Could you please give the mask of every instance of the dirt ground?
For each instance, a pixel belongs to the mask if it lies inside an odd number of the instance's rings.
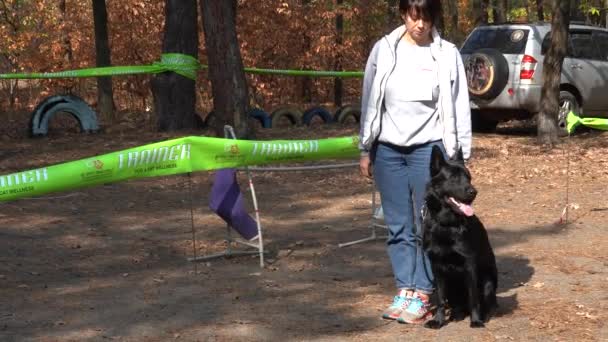
[[[200,173],[119,183],[0,204],[0,341],[342,341],[414,340],[419,341],[608,341],[608,234],[608,133],[586,132],[565,140],[553,151],[541,150],[528,130],[505,126],[496,134],[475,134],[471,169],[479,194],[475,211],[487,227],[497,258],[499,273],[499,313],[482,329],[469,329],[468,321],[451,323],[439,331],[384,321],[379,316],[396,292],[383,240],[339,248],[338,243],[369,236],[372,184],[358,176],[356,169],[253,174],[261,212],[267,256],[266,268],[260,268],[257,257],[247,256],[193,263],[186,258],[224,251],[225,224],[207,208],[213,173]],[[100,135],[80,135],[66,130],[38,140],[3,135],[0,153],[0,174],[92,156],[173,137],[120,126]],[[258,133],[260,139],[331,137],[355,134],[356,126],[263,130]],[[566,224],[558,224],[566,202],[570,203]]]

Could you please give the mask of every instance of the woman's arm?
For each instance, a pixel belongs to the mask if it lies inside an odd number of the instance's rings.
[[[377,60],[380,41],[378,41],[374,46],[368,58],[364,74],[362,92],[361,103],[361,107],[359,143],[359,148],[364,156],[370,151],[366,151],[361,142],[364,141],[364,129],[365,127],[369,101],[374,78],[376,73]]]
[[[456,77],[452,86],[453,99],[454,103],[456,123],[458,145],[462,150],[464,159],[467,160],[471,157],[471,142],[472,138],[471,125],[471,115],[467,80],[462,58],[458,50],[455,47],[456,61]]]

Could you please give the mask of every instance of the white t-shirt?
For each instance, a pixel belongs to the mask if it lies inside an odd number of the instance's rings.
[[[382,126],[379,141],[401,146],[412,146],[442,139],[443,133],[437,106],[439,91],[439,86],[437,65],[431,54],[430,46],[420,46],[401,40],[397,46],[396,56],[397,60],[396,66],[387,80],[384,99],[384,109],[382,115]]]

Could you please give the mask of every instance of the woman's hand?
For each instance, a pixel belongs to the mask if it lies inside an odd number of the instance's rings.
[[[368,178],[372,178],[372,167],[371,160],[369,155],[362,155],[360,158],[360,164],[359,162],[360,171],[361,175]]]

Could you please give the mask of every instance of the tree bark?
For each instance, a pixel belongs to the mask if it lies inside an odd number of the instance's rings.
[[[581,21],[586,22],[587,17],[586,16],[582,11],[580,7],[580,0],[570,0],[570,21]]]
[[[400,12],[398,6],[399,1],[395,0],[386,0],[387,6],[387,32],[389,32],[393,30],[402,23],[402,21],[400,17]]]
[[[61,39],[64,51],[64,60],[66,63],[66,67],[70,68],[72,63],[73,57],[73,51],[70,38],[66,31],[67,30],[62,30]],[[66,0],[60,0],[59,5],[59,9],[61,13],[63,22],[67,22],[67,13]]]
[[[203,24],[209,68],[209,76],[212,86],[214,110],[218,118],[215,130],[219,136],[223,135],[223,124],[227,123],[233,125],[238,138],[253,138],[253,131],[249,127],[247,117],[248,105],[248,90],[236,32],[236,22],[237,0],[200,0],[201,8],[203,15]]]
[[[301,99],[303,102],[307,103],[312,101],[312,78],[307,76],[302,77],[296,77],[295,80],[298,87]],[[307,30],[302,30],[301,32],[303,43],[303,49],[302,53],[306,53],[310,51],[311,47],[311,36]],[[310,7],[310,0],[302,0],[302,5],[305,18],[306,17],[310,17],[309,15],[311,10]],[[309,65],[302,65],[303,69],[310,69]]]
[[[162,131],[171,131],[196,128],[197,119],[195,110],[196,100],[196,91],[195,87],[196,81],[172,72],[166,72],[157,75],[153,78],[151,83],[157,120],[157,130]],[[165,0],[165,23],[162,53],[179,53],[192,56],[198,59],[198,46],[197,5],[196,0]]]
[[[542,144],[551,147],[557,142],[557,122],[559,110],[559,88],[563,61],[567,53],[570,1],[568,0],[554,0],[552,11],[551,34],[551,44],[544,60],[543,69],[543,86],[541,92],[541,108],[538,117],[537,130],[539,141]]]
[[[340,51],[342,47],[343,39],[343,19],[342,8],[343,0],[337,0],[337,9],[338,13],[336,17],[336,39],[337,51],[335,58],[335,65],[334,69],[337,71],[341,71],[342,67],[342,55]],[[342,78],[336,77],[334,80],[334,104],[337,108],[342,106],[343,89],[343,85]]]
[[[458,1],[456,0],[448,0],[448,12],[450,27],[450,33],[448,37],[452,42],[459,43],[461,38],[460,30],[458,24],[459,20],[459,16]]]
[[[488,23],[488,14],[489,0],[478,0],[473,3],[473,17],[475,21],[475,23],[474,21],[475,26]]]
[[[507,21],[507,17],[508,7],[507,0],[495,0],[494,7],[493,5],[493,10],[494,16],[493,14],[494,23],[497,24],[504,23]]]
[[[536,0],[536,7],[537,17],[538,21],[542,21],[541,22],[545,20],[544,15],[544,0]]]
[[[107,10],[105,0],[92,0],[93,9],[96,55],[96,63],[97,67],[105,67],[111,65],[111,53],[109,45],[108,30],[107,25],[108,21]],[[115,105],[113,100],[112,77],[97,77],[97,109],[101,117],[106,119],[110,123],[116,123],[116,117],[114,113]]]

